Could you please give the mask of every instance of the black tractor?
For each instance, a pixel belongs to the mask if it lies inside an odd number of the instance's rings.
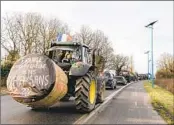
[[[68,90],[67,94],[60,100],[68,100],[71,96],[75,97],[76,107],[77,110],[84,111],[90,111],[94,108],[96,103],[100,103],[104,101],[104,97],[105,85],[104,77],[102,75],[104,67],[105,59],[100,55],[100,51],[95,49],[96,50],[91,50],[87,45],[76,42],[60,42],[58,43],[53,43],[48,51],[49,51],[49,58],[51,58],[60,67],[61,67],[66,74],[68,78]]]
[[[48,108],[58,101],[67,101],[71,97],[75,97],[75,101],[76,109],[81,112],[89,112],[94,109],[96,104],[104,101],[105,81],[103,75],[102,76],[105,62],[104,58],[100,55],[100,51],[95,49],[96,50],[91,50],[87,45],[77,42],[52,42],[51,46],[46,55],[40,54],[30,54],[23,57],[18,60],[13,66],[9,74],[7,81],[7,87],[11,96],[18,102],[27,105],[33,109],[44,108]]]

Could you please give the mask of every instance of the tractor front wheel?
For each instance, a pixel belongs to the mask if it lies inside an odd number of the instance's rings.
[[[93,73],[87,73],[85,76],[81,77],[76,80],[75,97],[75,99],[76,109],[81,112],[89,112],[95,108],[96,99],[97,93],[97,85],[95,77],[91,74]]]

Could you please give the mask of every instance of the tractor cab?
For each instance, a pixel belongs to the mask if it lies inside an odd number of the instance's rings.
[[[88,64],[92,64],[91,59],[92,55],[91,57],[90,49],[84,44],[83,44],[76,42],[58,42],[60,43],[56,43],[52,44],[50,49],[48,49],[49,55],[50,58],[58,65],[64,70],[69,70],[72,65],[73,64],[79,62],[85,63]]]

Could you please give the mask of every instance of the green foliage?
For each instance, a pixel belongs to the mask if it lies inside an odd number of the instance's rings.
[[[1,65],[1,77],[7,77],[13,64],[11,63],[6,63],[5,65]]]
[[[12,63],[13,63],[18,59],[20,58],[19,52],[17,51],[11,50],[9,53],[8,57],[7,55],[7,60],[8,60]]]
[[[11,50],[9,53],[8,57],[7,55],[7,60],[5,60],[4,64],[1,64],[1,77],[7,77],[9,73],[11,68],[15,62],[16,60],[20,58],[19,53],[18,51]]]

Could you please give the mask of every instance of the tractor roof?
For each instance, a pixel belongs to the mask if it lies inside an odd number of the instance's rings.
[[[52,45],[55,46],[83,46],[89,48],[87,45],[79,42],[53,42]]]

